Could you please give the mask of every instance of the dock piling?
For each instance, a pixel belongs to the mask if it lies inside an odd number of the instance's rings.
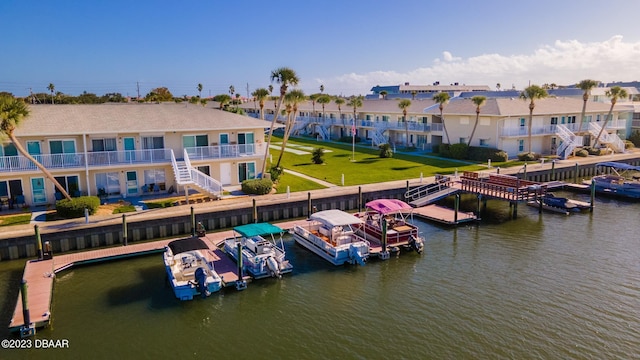
[[[123,245],[126,246],[128,245],[128,235],[126,218],[126,214],[123,214],[122,217],[123,238]]]
[[[312,209],[311,196],[310,192],[308,192],[307,207],[308,218],[310,218],[310,217],[312,213]]]
[[[252,199],[252,208],[253,222],[256,223],[258,222],[258,217],[257,208],[256,199]]]
[[[360,185],[358,188],[358,213],[362,212],[362,189]]]
[[[577,163],[575,164],[574,177],[574,183],[577,184],[578,182],[578,178],[579,164]]]
[[[556,180],[555,173],[555,165],[556,161],[554,160],[552,161],[551,172],[551,181],[555,181]]]
[[[36,223],[34,226],[34,230],[36,239],[37,247],[37,255],[39,260],[43,260],[43,247],[39,230],[39,227]]]
[[[595,180],[592,179],[590,189],[590,212],[593,212],[594,207],[595,195]]]
[[[195,237],[196,233],[196,224],[195,217],[194,208],[192,205],[190,208],[191,230],[191,236],[194,237]]]
[[[382,236],[381,240],[382,246],[381,252],[379,256],[381,260],[386,260],[390,258],[390,256],[389,252],[387,248],[387,223],[386,219],[382,219]]]
[[[454,207],[454,223],[457,224],[458,222],[458,215],[460,199],[460,194],[455,194]]]
[[[20,329],[20,334],[22,338],[34,335],[35,333],[35,325],[31,323],[30,314],[28,303],[27,291],[28,287],[27,281],[23,279],[21,282],[21,296],[23,313],[24,325]]]
[[[238,241],[237,247],[237,251],[238,279],[236,283],[236,289],[238,290],[242,290],[246,288],[246,282],[243,277],[243,265],[242,244]]]

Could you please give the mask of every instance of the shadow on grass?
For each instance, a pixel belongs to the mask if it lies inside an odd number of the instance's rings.
[[[352,156],[348,154],[335,154],[337,155],[333,155],[332,157],[337,158],[346,158]]]
[[[405,167],[392,167],[391,170],[399,171],[406,170],[419,167],[420,166],[407,166]]]

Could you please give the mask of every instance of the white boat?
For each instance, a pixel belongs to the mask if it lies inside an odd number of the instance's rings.
[[[199,294],[204,298],[215,292],[219,291],[223,286],[222,279],[214,269],[213,259],[207,256],[210,250],[204,241],[196,237],[172,241],[168,244],[163,255],[167,276],[177,298],[181,300],[192,300],[194,296]]]
[[[310,216],[308,224],[305,226],[296,225],[293,229],[294,238],[296,242],[326,260],[335,265],[352,264],[357,264],[364,265],[369,256],[369,252],[370,246],[369,242],[355,233],[354,227],[363,223],[363,220],[351,214],[338,210],[326,210],[314,213]]]
[[[224,241],[224,251],[238,263],[238,245],[241,244],[242,266],[253,278],[258,279],[268,277],[281,277],[282,274],[289,273],[293,270],[293,266],[285,258],[285,250],[282,237],[284,230],[276,226],[269,223],[256,223],[234,227],[234,237]],[[276,238],[275,235],[279,235],[279,242]]]
[[[413,250],[422,254],[424,247],[424,240],[419,234],[419,228],[413,222],[412,207],[408,204],[400,200],[394,199],[378,199],[366,203],[366,212],[356,215],[364,220],[364,223],[356,227],[356,232],[372,243],[381,246],[386,241],[386,247],[394,251],[399,251],[400,247]],[[387,251],[386,248],[381,251]]]

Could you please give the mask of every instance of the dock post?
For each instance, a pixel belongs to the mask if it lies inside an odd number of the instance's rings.
[[[457,224],[458,222],[458,215],[460,199],[460,195],[458,194],[455,195],[454,206],[454,223]]]
[[[556,161],[554,160],[552,161],[551,172],[551,181],[555,181],[556,180],[555,173],[555,165]]]
[[[253,213],[252,211],[253,217],[253,222],[256,223],[258,222],[257,215],[257,210],[256,199],[253,199],[252,201],[252,205]]]
[[[123,214],[122,217],[123,238],[123,245],[126,246],[128,245],[128,235],[126,218],[126,214]]]
[[[579,164],[577,163],[575,164],[574,177],[574,184],[577,184],[578,182],[578,172]]]
[[[536,195],[538,196],[539,206],[539,214],[542,214],[543,210],[543,203],[542,188],[540,188],[536,190]]]
[[[362,190],[360,185],[358,188],[358,212],[359,214],[362,210]]]
[[[246,289],[246,283],[243,277],[243,262],[242,247],[242,243],[238,241],[237,248],[237,255],[238,275],[238,279],[236,283],[236,290],[241,290]]]
[[[382,239],[381,237],[382,248],[381,252],[379,256],[382,260],[386,260],[390,258],[389,252],[387,249],[387,221],[383,217],[382,222]]]
[[[521,179],[526,180],[527,180],[527,164],[526,161],[523,167],[524,171],[523,169],[523,178]]]
[[[40,234],[39,229],[39,227],[36,223],[34,226],[34,230],[36,239],[37,247],[37,252],[38,258],[39,260],[43,260],[43,248]]]
[[[517,200],[512,202],[513,204],[513,210],[512,219],[516,219],[517,218],[517,214],[518,204]]]
[[[479,219],[481,216],[481,202],[482,196],[483,195],[479,194],[477,196],[477,208],[476,217]]]
[[[500,167],[497,167],[496,172],[498,174],[500,174]]]
[[[21,296],[23,312],[24,325],[20,329],[20,334],[22,338],[29,336],[35,335],[35,326],[32,326],[30,319],[30,313],[28,305],[28,300],[27,293],[28,285],[26,280],[22,279],[21,284]]]
[[[410,189],[409,181],[407,179],[406,184],[406,192],[408,193]]]
[[[191,230],[191,236],[194,237],[195,237],[196,233],[196,224],[195,217],[194,208],[192,205],[190,208]]]
[[[312,213],[312,209],[311,196],[310,192],[308,192],[307,209],[308,215],[308,217],[309,219]]]
[[[590,212],[593,212],[594,207],[595,193],[595,180],[592,179],[590,189]]]

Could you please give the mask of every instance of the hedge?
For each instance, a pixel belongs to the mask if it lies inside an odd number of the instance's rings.
[[[95,214],[97,210],[100,205],[100,199],[96,196],[82,196],[80,197],[70,199],[72,200],[64,199],[60,200],[56,202],[56,211],[58,216],[64,218],[74,218],[83,217],[85,214],[85,208],[89,210],[89,214],[91,215]]]
[[[269,179],[250,179],[248,180],[244,180],[241,185],[242,190],[245,194],[249,194],[262,195],[270,193],[273,187],[273,182]]]

